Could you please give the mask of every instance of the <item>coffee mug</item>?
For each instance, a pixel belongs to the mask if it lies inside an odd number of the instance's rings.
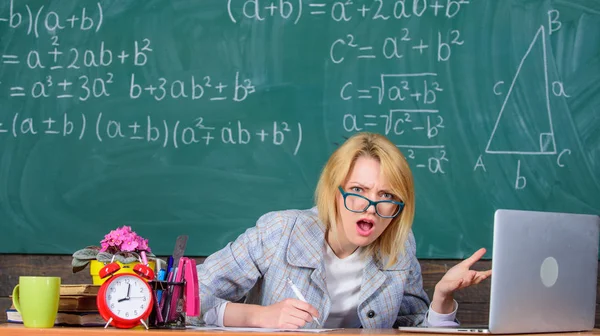
[[[54,326],[55,321],[58,310],[60,293],[61,277],[20,276],[19,283],[15,287],[12,295],[13,304],[22,317],[23,321],[25,327],[40,328],[50,328]]]

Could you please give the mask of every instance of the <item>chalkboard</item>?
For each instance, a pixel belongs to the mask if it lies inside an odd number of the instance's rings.
[[[186,255],[207,256],[256,223],[257,218],[268,211],[312,207],[314,188],[325,160],[347,137],[361,130],[385,134],[406,154],[415,175],[417,200],[414,228],[420,258],[462,258],[482,246],[491,248],[494,209],[507,208],[600,214],[600,2],[592,0],[567,1],[425,0],[284,0],[8,1],[0,3],[0,226],[0,253],[71,253],[88,245],[95,245],[112,229],[125,224],[147,239],[156,254],[171,254],[177,234],[190,235]]]

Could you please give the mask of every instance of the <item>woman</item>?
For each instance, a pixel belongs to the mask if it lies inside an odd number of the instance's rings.
[[[309,210],[291,210],[268,213],[260,218],[255,227],[249,229],[226,247],[210,256],[198,267],[203,318],[205,323],[217,325],[274,328],[324,327],[367,328],[385,328],[423,324],[430,325],[443,325],[454,324],[457,305],[453,298],[454,291],[480,282],[490,275],[492,271],[478,272],[468,269],[486,253],[483,248],[448,271],[436,286],[431,304],[422,286],[421,270],[415,254],[416,248],[411,228],[415,206],[412,174],[406,160],[394,144],[380,134],[359,133],[349,139],[331,155],[323,170],[315,192],[316,207]],[[292,282],[306,301],[300,300],[294,291]]]

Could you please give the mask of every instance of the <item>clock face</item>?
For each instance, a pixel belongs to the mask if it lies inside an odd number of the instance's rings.
[[[151,293],[147,284],[144,280],[139,277],[132,275],[123,275],[116,278],[108,284],[105,293],[106,305],[113,315],[126,320],[131,320],[141,317],[151,306]]]

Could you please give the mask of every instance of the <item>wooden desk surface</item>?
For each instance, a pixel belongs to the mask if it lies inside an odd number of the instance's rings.
[[[22,325],[16,324],[0,324],[0,335],[54,336],[59,335],[100,335],[104,336],[125,335],[150,334],[154,336],[166,335],[167,336],[174,336],[178,333],[195,334],[226,336],[273,336],[296,335],[303,334],[302,332],[262,333],[251,332],[245,333],[218,331],[177,330],[151,329],[152,330],[138,329],[122,329],[95,327],[78,328],[74,327],[57,327],[44,329],[26,328]],[[322,333],[304,333],[304,335],[328,335],[345,336],[366,335],[389,336],[416,336],[435,335],[439,336],[444,334],[407,333],[399,331],[395,329],[342,329],[337,331]],[[594,329],[593,331],[587,332],[563,333],[541,334],[535,334],[536,336],[549,335],[553,336],[566,335],[600,335],[600,329]]]

